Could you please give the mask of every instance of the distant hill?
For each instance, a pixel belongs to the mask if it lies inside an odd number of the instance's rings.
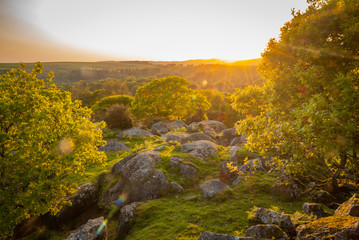
[[[203,60],[198,58],[197,60],[177,61],[114,61],[92,62],[44,62],[44,72],[41,77],[45,77],[52,70],[55,74],[54,82],[60,87],[73,84],[81,80],[90,81],[91,82],[109,78],[116,79],[124,79],[130,77],[137,79],[144,78],[160,78],[166,76],[179,76],[187,79],[192,83],[191,88],[211,88],[226,92],[233,92],[235,88],[241,88],[250,84],[262,82],[256,68],[261,59],[254,59],[229,63],[221,60],[213,59]],[[0,75],[6,72],[13,68],[19,67],[17,63],[0,63]],[[28,63],[26,67],[29,71],[33,67],[34,63]]]

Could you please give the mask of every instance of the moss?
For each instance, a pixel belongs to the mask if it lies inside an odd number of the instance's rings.
[[[350,227],[359,220],[359,217],[345,216],[331,216],[329,217],[321,218],[310,223],[306,224],[307,231],[310,232],[325,232],[329,231],[330,233],[334,233],[341,229],[347,228]]]

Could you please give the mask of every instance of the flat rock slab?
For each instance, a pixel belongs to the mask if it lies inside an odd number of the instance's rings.
[[[142,129],[134,127],[135,128],[128,129],[123,131],[117,135],[117,136],[121,138],[130,137],[139,137],[150,136],[152,135],[149,131]]]
[[[181,151],[185,153],[188,153],[202,160],[204,160],[213,154],[217,153],[217,145],[212,142],[205,140],[199,140],[201,141],[191,142],[193,143],[183,144],[181,147]]]
[[[221,182],[220,179],[215,179],[211,180],[201,184],[200,187],[200,188],[203,193],[203,197],[206,198],[211,198],[215,196],[217,194],[222,192],[228,188],[228,186]]]
[[[105,146],[101,146],[99,149],[99,151],[103,151],[107,152],[118,151],[124,150],[125,151],[130,151],[130,149],[125,145],[121,143],[116,139],[112,139],[108,141],[108,142]]]

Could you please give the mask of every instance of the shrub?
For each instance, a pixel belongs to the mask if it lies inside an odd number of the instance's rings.
[[[126,106],[122,104],[121,105],[117,104],[114,105],[108,108],[104,116],[104,120],[107,124],[108,128],[113,129],[113,128],[126,129],[131,128],[133,125],[133,118],[131,114]]]

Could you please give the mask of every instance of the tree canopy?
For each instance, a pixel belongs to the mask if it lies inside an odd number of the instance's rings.
[[[344,174],[344,169],[351,168],[359,170],[357,153],[359,149],[359,41],[359,2],[355,0],[311,0],[307,9],[304,13],[292,11],[293,18],[282,27],[280,37],[269,41],[267,48],[262,55],[263,59],[259,67],[260,74],[267,81],[261,86],[253,86],[237,91],[234,95],[234,107],[246,118],[238,122],[237,127],[240,132],[249,135],[248,147],[252,150],[271,156],[277,155],[288,159],[288,169],[295,171],[307,171],[323,178],[330,176],[338,177]]]
[[[188,88],[189,83],[186,79],[178,77],[166,77],[159,79],[155,79],[144,86],[138,88],[136,93],[134,102],[132,104],[132,113],[138,118],[161,117],[176,119],[184,119],[192,116],[200,109],[207,110],[210,108],[210,104],[204,96],[198,92]]]
[[[13,69],[0,77],[0,223],[1,236],[5,237],[13,232],[14,227],[22,221],[34,215],[38,215],[50,212],[54,214],[58,212],[63,205],[67,203],[67,198],[77,187],[69,181],[68,176],[83,173],[86,165],[103,163],[106,157],[104,153],[97,151],[98,147],[103,144],[101,127],[104,127],[102,123],[94,124],[89,120],[91,111],[82,107],[79,101],[72,101],[70,92],[58,90],[51,82],[54,75],[50,74],[48,79],[44,80],[37,79],[37,74],[41,73],[42,64],[38,63],[30,73],[26,72],[23,68]]]

